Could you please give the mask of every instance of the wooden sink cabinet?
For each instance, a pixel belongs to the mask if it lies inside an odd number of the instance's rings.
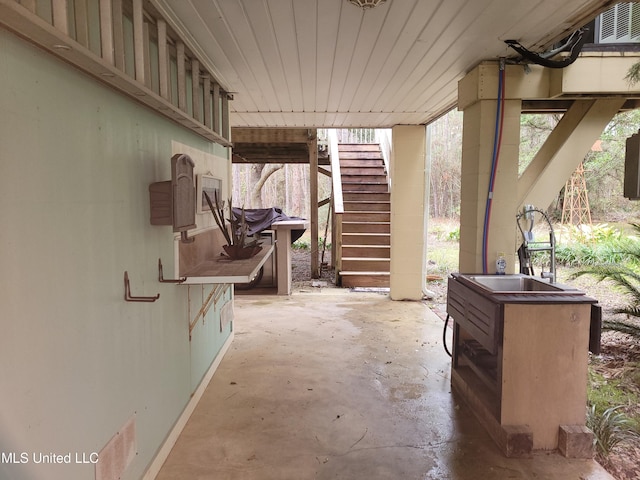
[[[563,426],[579,427],[578,431],[584,432],[587,398],[587,369],[592,306],[597,301],[573,289],[565,295],[526,292],[502,294],[496,292],[490,293],[465,280],[463,275],[454,274],[448,281],[447,313],[454,319],[454,336],[452,356],[452,386],[468,403],[479,420],[507,456],[529,456],[534,449],[552,450],[558,448],[559,429]]]

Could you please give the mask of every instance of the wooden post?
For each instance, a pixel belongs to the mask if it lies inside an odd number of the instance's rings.
[[[21,4],[26,8],[32,13],[36,14],[36,0],[22,0]]]
[[[52,9],[53,23],[56,28],[65,34],[69,35],[68,23],[68,19],[67,4],[66,0],[52,0]]]
[[[221,123],[220,114],[220,87],[215,81],[213,84],[213,126],[212,128],[215,133],[221,134],[220,123]]]
[[[212,123],[211,118],[211,79],[209,74],[205,74],[203,81],[203,91],[204,97],[203,101],[204,107],[204,119],[203,123],[208,127],[211,128]]]
[[[177,72],[178,94],[178,106],[181,110],[186,111],[186,85],[185,54],[185,44],[181,41],[176,41],[176,48],[177,54],[176,58],[177,62]]]
[[[277,283],[277,295],[290,295],[292,283],[291,270],[291,229],[305,229],[308,225],[306,221],[293,220],[274,222],[271,227],[275,230],[276,240]]]
[[[99,9],[100,7],[100,25],[101,47],[101,57],[107,62],[112,65],[114,64],[114,54],[113,31],[113,13],[111,0],[100,0]]]
[[[311,243],[311,274],[312,278],[319,278],[318,239],[318,232],[319,228],[318,221],[318,163],[317,132],[314,130],[309,130],[309,134],[307,143],[309,154],[310,201],[310,214],[311,220],[310,225]]]
[[[342,259],[341,255],[342,243],[342,213],[337,214],[334,209],[333,217],[332,240],[332,263],[335,273],[335,279],[336,285],[339,281],[339,275],[342,268]]]
[[[74,4],[76,35],[76,41],[86,47],[89,48],[89,33],[87,4],[86,0],[75,0]]]
[[[143,48],[144,72],[144,83],[149,89],[153,89],[152,75],[151,72],[152,67],[151,62],[151,54],[150,31],[150,27],[148,22],[143,22]]]
[[[200,64],[198,60],[194,57],[191,62],[192,98],[192,115],[195,120],[202,122],[200,104],[199,90],[200,80]]]
[[[221,124],[221,128],[220,135],[227,140],[230,136],[229,123],[229,94],[223,91],[221,97],[222,105]]]
[[[170,99],[169,92],[169,77],[168,60],[167,37],[167,29],[166,22],[161,19],[157,19],[158,49],[159,83],[160,94],[162,97],[168,100]]]
[[[144,31],[143,24],[144,22],[142,0],[133,0],[133,26],[134,48],[135,79],[142,84],[145,84],[145,69],[144,46]]]
[[[122,0],[113,0],[113,33],[115,67],[124,72],[126,68],[125,65],[124,40],[123,13]]]

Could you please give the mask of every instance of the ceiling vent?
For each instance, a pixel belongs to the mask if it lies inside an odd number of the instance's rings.
[[[640,3],[620,3],[613,8],[605,12],[598,18],[597,39],[598,43],[635,43],[640,42]]]
[[[387,0],[347,0],[351,3],[355,5],[364,9],[372,8],[377,6],[385,2]]]

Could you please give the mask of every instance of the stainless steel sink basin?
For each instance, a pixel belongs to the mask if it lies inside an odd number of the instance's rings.
[[[515,275],[461,275],[460,277],[467,280],[483,289],[496,294],[514,293],[521,294],[581,294],[584,293],[563,285],[553,284],[544,281],[530,276],[517,274]]]

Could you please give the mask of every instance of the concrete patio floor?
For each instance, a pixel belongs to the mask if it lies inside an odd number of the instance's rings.
[[[339,289],[328,289],[318,293],[296,293],[289,297],[267,296],[237,296],[235,300],[235,339],[156,479],[300,480],[305,479],[452,479],[547,479],[580,480],[613,479],[593,460],[570,460],[552,452],[537,452],[532,459],[505,459],[466,405],[450,389],[450,360],[442,346],[443,321],[421,302],[392,302],[387,295],[376,293],[353,293]]]

